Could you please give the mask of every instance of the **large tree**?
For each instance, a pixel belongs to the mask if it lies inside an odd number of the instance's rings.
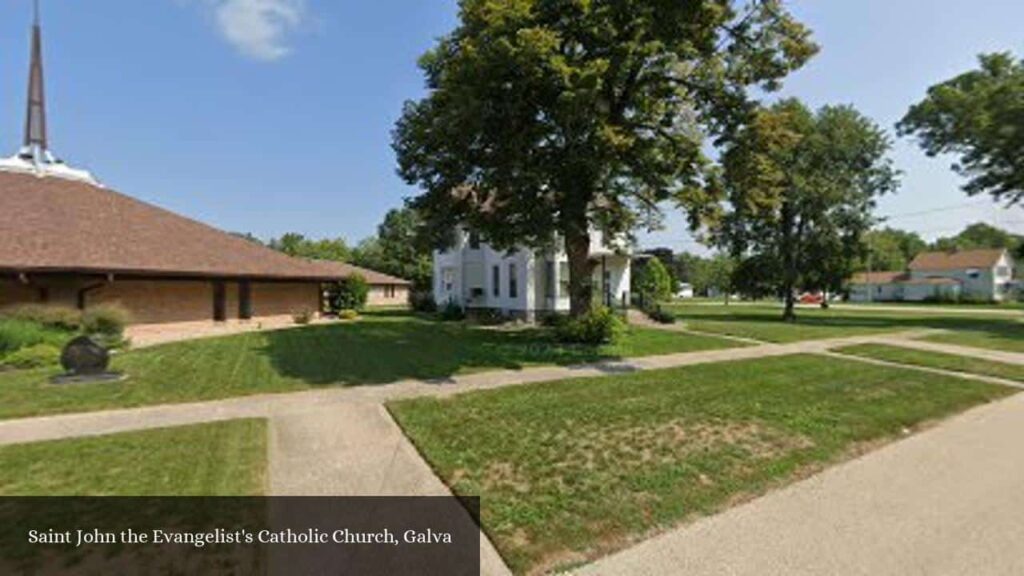
[[[817,51],[806,28],[792,18],[779,0],[703,0],[681,1],[619,0],[460,0],[460,25],[420,59],[430,95],[407,105],[392,138],[403,178],[425,191],[413,201],[441,246],[459,224],[482,233],[499,249],[520,245],[544,249],[561,237],[569,257],[571,313],[577,315],[590,309],[592,294],[591,230],[598,229],[608,237],[628,237],[637,226],[658,224],[661,202],[674,199],[689,211],[694,222],[715,200],[705,195],[702,178],[707,162],[702,149],[704,136],[723,137],[744,121],[752,107],[746,91],[752,86],[770,90]]]
[[[797,100],[785,100],[760,111],[727,148],[722,157],[722,182],[729,207],[715,229],[717,241],[739,259],[743,286],[758,293],[769,287],[786,300],[784,319],[794,320],[795,290],[801,289],[837,290],[851,270],[856,257],[862,254],[862,237],[873,223],[872,212],[877,197],[897,187],[897,174],[887,156],[891,144],[882,129],[848,106],[827,106],[814,113]]]
[[[930,88],[925,99],[912,107],[898,125],[900,135],[916,135],[927,154],[931,156],[948,153],[958,155],[959,161],[952,168],[969,179],[964,189],[971,195],[986,193],[1012,204],[1024,201],[1024,61],[1017,60],[1009,53],[980,55],[980,69],[967,72]]]

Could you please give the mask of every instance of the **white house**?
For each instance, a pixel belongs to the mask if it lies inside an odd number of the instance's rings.
[[[563,248],[549,251],[534,251],[526,249],[499,252],[481,240],[477,234],[459,233],[455,245],[447,250],[434,252],[434,297],[439,306],[455,303],[470,310],[495,310],[511,316],[532,320],[540,314],[569,311],[569,264]],[[601,234],[591,233],[591,258],[594,264],[595,300],[610,306],[620,306],[629,301],[630,271],[630,255],[628,245],[605,244]]]
[[[1015,263],[1006,249],[984,249],[949,252],[927,252],[919,254],[911,263],[907,272],[879,272],[856,274],[849,283],[850,300],[859,302],[874,301],[895,301],[954,300],[962,298],[991,301],[1002,301],[1011,295]]]

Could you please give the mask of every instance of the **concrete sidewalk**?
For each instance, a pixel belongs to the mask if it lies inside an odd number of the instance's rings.
[[[753,576],[788,575],[953,575],[974,576],[1024,574],[1024,449],[1024,394],[974,409],[935,428],[893,444],[754,501],[652,539],[578,570],[579,575],[659,575],[664,574]]]
[[[1006,351],[972,347],[915,339],[878,337],[878,343],[913,349],[977,358],[1003,363],[1024,365],[1024,353],[1018,353]],[[1021,328],[1024,334],[1024,324]]]

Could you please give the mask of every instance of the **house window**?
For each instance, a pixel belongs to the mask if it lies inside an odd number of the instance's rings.
[[[566,261],[559,264],[559,290],[558,292],[559,296],[563,297],[569,294],[570,282],[570,272],[569,265]]]
[[[385,298],[395,298],[395,290],[396,290],[394,285],[384,285],[384,294]]]
[[[516,267],[516,263],[509,263],[508,267],[509,281],[509,298],[518,298],[518,281]]]
[[[1008,266],[999,266],[996,270],[997,277],[1006,278],[1011,276],[1010,270]]]
[[[556,272],[556,263],[552,261],[545,261],[545,294],[547,298],[557,298],[556,289],[556,280],[555,276]]]
[[[444,292],[452,292],[454,289],[454,269],[450,268],[445,268],[442,272],[442,286]]]
[[[492,292],[494,297],[500,297],[500,266],[494,265],[492,268]]]
[[[967,276],[971,279],[976,279],[980,278],[980,270],[976,269],[968,269],[967,272]]]
[[[480,249],[481,240],[478,232],[472,231],[469,235],[469,245],[470,249],[476,250]]]

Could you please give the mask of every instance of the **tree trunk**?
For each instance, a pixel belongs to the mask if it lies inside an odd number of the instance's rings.
[[[792,286],[786,288],[785,299],[785,307],[783,316],[783,320],[787,322],[796,322],[795,305],[795,297]]]
[[[787,199],[782,205],[781,211],[782,241],[781,251],[783,264],[783,279],[782,286],[785,303],[783,318],[785,322],[796,322],[795,305],[795,290],[797,278],[797,258],[795,242],[795,218],[793,207]]]
[[[585,229],[581,231],[578,227],[574,227],[564,232],[566,249],[569,263],[570,279],[569,285],[570,299],[570,316],[578,317],[590,311],[592,307],[593,291],[592,280],[593,264],[590,260],[590,233]]]

